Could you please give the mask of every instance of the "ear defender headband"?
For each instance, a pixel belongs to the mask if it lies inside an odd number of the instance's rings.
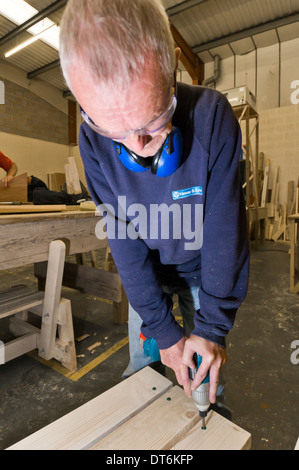
[[[150,169],[153,174],[162,177],[168,176],[175,172],[179,167],[181,163],[182,157],[183,144],[181,132],[177,127],[173,127],[171,132],[167,137],[164,143],[158,152],[151,158],[150,157],[146,158],[138,156],[122,144],[118,142],[113,142],[119,158],[126,168],[132,171],[139,172],[143,172]]]

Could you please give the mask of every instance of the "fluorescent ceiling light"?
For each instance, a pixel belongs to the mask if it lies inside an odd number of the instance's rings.
[[[5,58],[9,57],[15,53],[26,47],[44,36],[47,32],[55,26],[54,24],[52,25],[43,31],[27,40],[17,46],[6,53],[5,54]]]
[[[32,17],[39,12],[25,1],[23,0],[0,0],[0,14],[8,19],[17,25],[23,24],[27,20]],[[49,45],[59,51],[59,28],[49,18],[45,18],[38,23],[29,28],[27,31],[34,36],[35,36],[46,30],[48,30],[42,36],[42,40]],[[49,29],[51,25],[53,28]]]

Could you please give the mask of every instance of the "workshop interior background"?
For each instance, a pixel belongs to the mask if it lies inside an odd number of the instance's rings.
[[[205,84],[224,93],[233,100],[240,99],[238,105],[248,102],[254,111],[249,123],[250,149],[246,148],[246,119],[241,120],[243,138],[243,158],[246,159],[246,152],[251,155],[251,173],[259,183],[259,193],[252,192],[249,203],[254,207],[269,209],[264,222],[264,245],[255,245],[255,231],[251,230],[254,282],[250,285],[248,299],[257,309],[265,294],[269,311],[274,312],[279,301],[288,306],[283,328],[287,329],[288,339],[283,346],[287,358],[292,356],[291,342],[299,339],[298,322],[298,294],[289,292],[289,259],[290,237],[288,229],[288,216],[299,212],[299,137],[299,0],[188,0],[182,1],[162,0],[170,20],[175,41],[182,49],[177,80],[196,85]],[[86,183],[77,140],[81,120],[79,108],[65,84],[60,70],[57,37],[60,19],[67,1],[35,0],[10,0],[0,2],[0,150],[18,163],[18,175],[27,172],[47,182],[49,174],[63,172],[69,157],[74,157],[81,182]],[[295,424],[280,425],[284,435],[276,439],[278,428],[272,415],[272,424],[265,424],[271,413],[271,406],[258,404],[263,424],[258,432],[251,421],[258,420],[253,403],[249,404],[251,412],[248,421],[238,413],[239,423],[253,434],[253,448],[270,449],[281,448],[294,449],[299,432]],[[5,57],[6,52],[36,34],[33,28],[40,23],[43,29],[52,25],[53,38],[45,36],[9,57]],[[298,407],[298,395],[287,396],[290,402],[288,419],[292,420]],[[287,368],[298,388],[298,362],[288,360]],[[0,421],[0,448],[11,442],[5,439],[1,442],[1,430],[6,428]],[[19,9],[19,4],[25,4],[24,15],[14,15]],[[235,332],[231,340],[234,351],[238,340]],[[263,194],[263,184],[267,176],[267,189]],[[277,288],[275,296],[271,289],[274,284]],[[1,380],[5,380],[4,373],[0,368]],[[286,299],[278,298],[278,290]],[[252,188],[252,178],[246,183]],[[275,417],[279,414],[277,401]],[[282,395],[281,404],[287,406]],[[238,370],[238,381],[243,374]],[[3,413],[0,400],[0,418]],[[245,405],[242,412],[248,414]],[[271,282],[266,279],[270,272]],[[252,350],[253,357],[258,350]],[[263,364],[267,375],[267,365]]]

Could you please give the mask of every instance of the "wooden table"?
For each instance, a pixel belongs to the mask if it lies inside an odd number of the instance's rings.
[[[8,450],[102,450],[111,451],[111,459],[117,450],[173,450],[179,457],[181,450],[185,455],[187,450],[232,450],[251,449],[251,435],[240,427],[213,411],[209,411],[206,421],[206,430],[201,430],[201,419],[192,399],[188,398],[181,387],[173,386],[172,382],[149,367],[146,367],[95,398],[8,448]],[[166,462],[171,463],[171,459]]]
[[[66,253],[69,254],[83,253],[102,248],[107,246],[107,241],[98,239],[95,235],[95,227],[100,218],[96,216],[94,211],[67,210],[58,212],[6,214],[0,214],[0,270],[7,269],[47,260],[49,251],[49,245],[51,241],[59,239],[64,241],[66,245]]]
[[[290,291],[293,293],[299,293],[299,281],[296,282],[296,241],[298,244],[298,239],[296,236],[296,226],[299,222],[299,212],[298,214],[294,214],[288,217],[289,224],[290,246]],[[299,247],[297,247],[298,251],[297,255],[297,259],[299,259]],[[297,229],[298,231],[298,224]]]
[[[69,368],[74,368],[74,361],[65,361],[66,352],[69,358],[70,340],[71,311],[68,300],[61,298],[61,289],[63,285],[102,297],[113,301],[113,318],[115,323],[124,323],[127,318],[127,303],[118,273],[72,263],[65,263],[65,256],[75,254],[88,252],[107,247],[107,241],[98,239],[95,234],[95,227],[100,218],[95,211],[64,210],[55,212],[44,212],[4,214],[0,215],[0,270],[10,269],[34,263],[36,275],[40,281],[44,280],[45,294],[43,300],[34,292],[25,296],[19,295],[16,309],[16,298],[7,298],[7,293],[4,293],[4,301],[0,302],[0,318],[17,314],[22,315],[14,321],[24,330],[23,337],[5,346],[7,361],[38,347],[40,356],[47,360],[53,357],[69,364]],[[42,316],[42,323],[41,328],[38,332],[25,322],[24,312],[29,309]],[[63,339],[56,341],[56,331],[59,324]]]

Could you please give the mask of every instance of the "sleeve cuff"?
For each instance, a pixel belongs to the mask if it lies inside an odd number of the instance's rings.
[[[207,329],[203,327],[204,328],[195,328],[191,333],[195,335],[203,338],[211,342],[216,344],[221,347],[226,347],[226,335],[224,334],[222,335],[216,334],[212,331],[205,330]]]
[[[158,333],[155,332],[152,336],[156,341],[159,349],[167,349],[175,344],[179,341],[184,337],[184,330],[174,318],[168,328],[163,328],[161,333],[157,332]],[[141,329],[142,333],[146,335],[142,327]],[[148,336],[148,330],[146,333],[147,333]]]

